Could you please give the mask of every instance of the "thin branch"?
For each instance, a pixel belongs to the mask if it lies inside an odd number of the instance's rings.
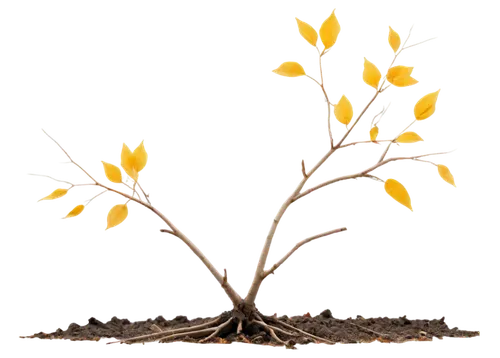
[[[392,144],[394,143],[395,139],[391,140],[382,154],[379,160],[378,159],[378,163],[382,162],[385,157],[387,154]]]
[[[40,127],[40,133],[48,139],[50,143],[54,144],[61,153],[65,160],[68,160],[71,164],[76,169],[80,170],[84,175],[93,181],[93,182],[98,180],[95,177],[83,164],[76,160],[73,156],[61,143],[58,139],[51,134],[49,132],[45,127]]]
[[[288,252],[283,258],[276,263],[268,270],[263,272],[262,276],[264,278],[273,273],[279,267],[298,249],[305,244],[316,239],[327,236],[347,230],[345,227],[337,229],[328,231],[308,238],[301,241],[295,245],[293,249]]]
[[[430,44],[438,40],[437,36],[435,35],[434,35],[430,37],[426,37],[426,38],[419,41],[414,41],[410,43],[409,47],[411,48],[415,48],[422,47],[426,45]]]
[[[388,102],[390,103],[387,103],[374,114],[370,119],[370,123],[371,125],[375,125],[379,124],[382,119],[390,111],[392,107],[392,102]]]
[[[428,39],[415,44],[413,44],[403,48],[402,50],[403,50],[419,45],[435,39],[437,39],[437,37],[433,37],[433,38]]]
[[[54,175],[46,173],[37,172],[33,170],[29,170],[23,175],[28,176],[30,176],[34,178],[38,178],[43,180],[47,180],[57,184],[65,185],[69,185],[70,186],[75,184],[74,182],[70,180],[65,178],[61,178],[57,177]]]
[[[378,163],[367,169],[361,172],[354,174],[339,177],[322,183],[303,192],[295,197],[292,201],[295,201],[321,188],[339,181],[350,179],[353,179],[361,177],[368,177],[366,174],[386,164],[394,161],[403,160],[413,160],[424,157],[434,155],[438,155],[447,154],[452,151],[447,151],[449,152],[432,153],[410,157],[396,157],[390,158]]]
[[[318,65],[318,81],[317,85],[321,94],[322,94],[325,104],[327,112],[326,119],[326,127],[328,131],[328,148],[332,149],[334,145],[335,141],[335,129],[333,126],[333,103],[332,98],[328,89],[328,84],[326,83],[325,68],[324,60],[326,55],[322,52],[318,41],[318,48],[316,52],[316,62]]]
[[[392,142],[393,138],[391,137],[386,137],[388,138],[372,140],[368,139],[360,139],[352,140],[348,141],[343,144],[339,145],[340,146],[336,149],[340,151],[347,148],[352,148],[361,145],[367,145],[371,144],[376,145],[380,145]]]
[[[382,91],[378,90],[377,91],[373,97],[365,107],[359,115],[353,124],[348,130],[339,142],[334,148],[335,150],[339,148],[350,133],[354,128],[366,111],[375,100],[377,97],[381,92]]]
[[[414,160],[416,161],[423,162],[433,164],[435,166],[439,166],[433,162],[425,160],[417,159]]]
[[[399,136],[407,131],[412,127],[415,125],[415,118],[412,118],[408,123],[407,125],[400,129],[398,133],[394,136],[392,138],[391,142],[387,143],[385,147],[380,154],[375,163],[377,163],[385,159],[391,150],[394,144],[394,143]]]
[[[151,203],[149,199],[149,195],[146,194],[143,189],[139,182],[137,182],[137,184],[139,187],[145,198],[150,205]]]
[[[307,178],[307,173],[306,173],[304,160],[302,160],[302,173],[304,178]]]
[[[178,236],[177,235],[174,231],[166,229],[162,229],[159,231],[166,233],[168,233],[174,236]]]
[[[101,198],[109,192],[105,189],[103,189],[93,193],[95,194],[87,198],[87,200],[85,200],[85,205],[87,208],[95,201]]]

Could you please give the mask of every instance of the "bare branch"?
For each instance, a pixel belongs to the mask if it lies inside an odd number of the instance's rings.
[[[166,233],[168,233],[174,236],[178,236],[177,235],[174,231],[166,229],[162,229],[159,231]]]
[[[343,148],[350,146],[353,146],[359,144],[364,144],[373,143],[378,144],[382,142],[391,142],[394,140],[390,139],[392,140],[387,140],[365,141],[352,142],[352,143],[345,144],[339,147],[340,148],[338,149]]]
[[[46,175],[36,174],[29,173],[28,175],[34,176],[45,177],[51,179],[55,181],[64,183],[68,184],[72,186],[74,186],[75,185],[70,182],[57,179],[54,178]]]
[[[107,190],[105,190],[101,192],[90,199],[86,201],[86,205],[89,205],[94,199],[107,192]]]
[[[381,156],[378,162],[382,162],[382,161],[385,157],[387,154],[389,150],[391,145],[396,141],[399,136],[412,126],[416,121],[415,119],[410,125],[409,125],[402,131],[390,142]]]
[[[262,274],[263,278],[267,277],[270,274],[274,273],[275,270],[279,267],[298,249],[305,244],[316,239],[334,234],[340,232],[347,230],[344,226],[343,228],[341,228],[325,232],[308,238],[301,241],[295,245],[293,249],[288,252],[283,258],[276,263],[268,270],[263,272]]]
[[[303,159],[302,161],[302,173],[304,178],[307,178],[308,177],[305,169],[305,164]]]

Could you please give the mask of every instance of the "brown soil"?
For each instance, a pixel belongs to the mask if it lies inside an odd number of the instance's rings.
[[[318,339],[300,333],[294,327],[317,337],[336,343],[368,343],[376,340],[383,342],[429,341],[436,337],[440,339],[444,337],[472,337],[479,336],[479,332],[459,330],[458,328],[448,328],[443,318],[431,320],[408,320],[406,316],[398,318],[365,318],[358,316],[354,319],[350,318],[343,320],[334,318],[329,310],[325,310],[320,315],[313,317],[308,313],[302,316],[287,317],[261,316],[265,322],[276,329],[276,335],[290,347],[296,344],[321,343]],[[166,320],[161,316],[151,320],[132,322],[114,317],[108,323],[103,323],[93,317],[89,319],[88,324],[81,326],[75,323],[70,324],[67,330],[59,329],[51,333],[45,333],[41,332],[24,338],[83,340],[97,341],[103,338],[114,338],[121,340],[154,333],[158,333],[163,337],[168,335],[168,331],[205,324],[217,318],[197,318],[189,321],[186,316],[179,316],[171,320]],[[250,323],[244,327],[243,333],[236,334],[236,324],[232,323],[224,327],[217,336],[205,342],[210,343],[222,343],[241,342],[268,345],[283,345],[270,336],[261,324]],[[167,342],[175,341],[197,342],[207,337],[210,333],[202,333],[195,338],[178,335]],[[220,317],[219,323],[231,319],[231,312],[224,312]],[[154,337],[140,341],[149,341],[158,340],[160,336]],[[294,332],[293,336],[285,332]]]

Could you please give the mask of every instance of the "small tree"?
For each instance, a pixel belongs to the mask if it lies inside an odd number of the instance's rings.
[[[248,292],[244,297],[235,291],[228,280],[226,270],[219,272],[199,248],[154,205],[139,182],[139,173],[147,165],[148,156],[143,142],[132,152],[124,143],[121,154],[121,166],[127,176],[132,179],[133,185],[126,184],[121,169],[110,163],[102,162],[105,175],[111,183],[127,186],[126,192],[99,181],[76,162],[72,158],[59,143],[47,134],[60,148],[74,165],[83,171],[91,179],[89,183],[77,184],[52,178],[51,179],[68,184],[69,188],[60,188],[40,200],[53,200],[66,195],[69,191],[81,186],[94,186],[105,189],[88,201],[86,205],[78,205],[66,215],[66,219],[80,215],[89,203],[105,192],[113,192],[124,198],[124,202],[119,203],[110,210],[107,217],[107,229],[113,228],[123,222],[128,216],[128,204],[132,202],[147,208],[164,221],[167,227],[161,231],[181,239],[203,263],[221,286],[232,303],[232,310],[230,315],[222,315],[215,320],[202,325],[180,331],[164,331],[145,336],[123,339],[119,342],[131,343],[140,341],[186,337],[200,338],[200,342],[206,342],[215,338],[224,330],[231,326],[240,335],[250,324],[259,325],[279,344],[289,345],[289,341],[285,341],[278,337],[277,332],[282,336],[305,336],[327,343],[332,342],[281,322],[280,326],[268,317],[261,314],[256,307],[256,301],[259,290],[265,279],[276,270],[300,247],[314,240],[344,231],[345,227],[339,228],[318,234],[298,242],[289,252],[273,265],[266,266],[268,256],[274,236],[281,219],[289,207],[304,197],[326,186],[348,179],[367,178],[383,183],[385,191],[395,200],[409,209],[413,211],[409,194],[403,185],[393,178],[383,179],[372,174],[379,168],[393,162],[408,160],[423,162],[436,166],[439,174],[447,183],[455,186],[454,179],[447,167],[427,160],[427,157],[444,153],[434,153],[403,157],[389,157],[388,153],[393,144],[418,142],[423,140],[417,133],[407,130],[416,123],[426,119],[433,115],[440,90],[425,95],[417,101],[414,107],[414,117],[406,127],[394,138],[378,139],[380,123],[388,107],[381,110],[371,121],[371,128],[366,141],[346,142],[350,134],[376,99],[391,86],[404,87],[415,85],[418,81],[411,77],[413,68],[400,65],[393,66],[397,58],[403,51],[429,40],[407,46],[411,31],[402,45],[398,33],[389,27],[388,42],[395,55],[384,77],[375,65],[365,58],[362,76],[365,83],[373,88],[374,92],[372,97],[356,117],[348,98],[344,96],[334,102],[330,101],[324,85],[322,66],[322,59],[333,47],[340,32],[340,26],[334,12],[324,21],[319,31],[319,36],[325,48],[321,52],[317,45],[318,35],[315,28],[296,18],[299,31],[303,38],[318,51],[320,78],[315,79],[307,74],[302,66],[295,62],[285,62],[272,72],[287,77],[306,76],[316,83],[321,89],[325,99],[328,113],[326,122],[329,136],[329,149],[314,165],[308,168],[304,162],[301,163],[302,178],[296,187],[282,204],[272,222],[256,267],[254,278]],[[365,170],[331,179],[305,190],[306,183],[331,156],[344,148],[358,144],[375,144],[385,144],[378,160]],[[345,126],[346,131],[335,140],[330,126],[333,117]]]

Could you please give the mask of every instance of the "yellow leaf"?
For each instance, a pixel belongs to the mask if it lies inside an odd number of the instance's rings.
[[[370,134],[370,140],[373,142],[375,142],[378,135],[379,131],[378,127],[375,125],[372,129],[371,127]]]
[[[142,141],[140,145],[135,149],[133,153],[134,157],[134,166],[137,172],[140,172],[145,166],[147,162],[148,156],[147,152],[145,150],[144,145],[144,141]]]
[[[388,179],[385,183],[385,189],[388,194],[394,199],[401,204],[407,207],[413,211],[411,204],[411,200],[408,193],[403,185],[397,181],[393,179]]]
[[[414,143],[419,141],[423,141],[423,140],[419,135],[414,132],[406,132],[402,134],[395,140],[399,143]]]
[[[291,77],[296,77],[300,76],[305,75],[305,72],[302,66],[296,62],[284,62],[284,63],[280,65],[277,69],[273,70],[274,73],[284,76]]]
[[[336,17],[334,13],[335,9],[330,16],[324,21],[320,29],[320,35],[322,42],[324,45],[326,50],[332,47],[335,43],[337,39],[338,35],[340,31],[340,26]]]
[[[121,204],[113,207],[109,212],[107,218],[107,226],[106,230],[108,229],[116,226],[123,222],[127,217],[128,215],[128,209],[126,204]]]
[[[370,62],[365,58],[364,61],[364,65],[363,78],[364,82],[373,87],[376,89],[378,89],[379,82],[381,78],[381,74],[377,67],[372,63]]]
[[[396,66],[389,69],[386,77],[389,82],[394,85],[398,87],[404,87],[416,84],[419,82],[410,76],[414,67]]]
[[[339,101],[338,104],[334,105],[334,114],[338,121],[347,126],[351,120],[353,116],[353,111],[352,106],[348,99],[343,95]]]
[[[453,176],[447,167],[443,165],[438,165],[438,171],[440,176],[447,182],[452,185],[456,187]]]
[[[150,164],[150,159],[149,150],[144,140],[140,140],[137,144],[134,149],[131,149],[129,145],[124,141],[122,143],[119,150],[118,154],[118,158],[120,166],[124,173],[128,175],[132,180],[137,182],[142,180],[142,173]]]
[[[39,201],[46,200],[52,200],[57,199],[65,195],[68,191],[68,189],[57,189],[54,191],[49,195],[39,200]]]
[[[315,29],[305,22],[302,21],[297,18],[296,19],[298,25],[299,31],[303,38],[307,40],[312,46],[316,46],[318,35]]]
[[[111,182],[117,183],[121,183],[122,181],[122,177],[120,169],[114,165],[102,161],[104,168],[106,176]]]
[[[417,103],[414,108],[414,115],[417,120],[423,120],[431,116],[435,111],[435,106],[440,90],[429,94],[428,94],[421,98]]]
[[[388,40],[390,45],[394,52],[395,53],[396,53],[400,46],[400,42],[401,43],[399,34],[396,32],[390,27],[389,26],[390,32],[389,30],[389,35]]]
[[[79,215],[84,209],[84,205],[78,205],[66,215],[63,219],[74,217]]]

